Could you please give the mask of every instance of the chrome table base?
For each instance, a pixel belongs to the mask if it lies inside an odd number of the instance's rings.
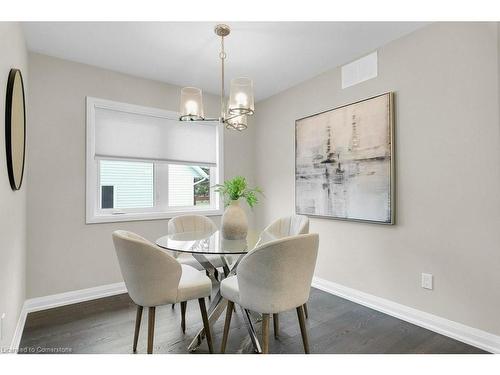
[[[250,338],[254,348],[254,351],[259,354],[262,353],[262,350],[253,325],[251,313],[247,310],[241,307],[241,309],[247,328]]]

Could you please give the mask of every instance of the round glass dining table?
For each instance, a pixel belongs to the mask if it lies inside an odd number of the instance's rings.
[[[230,255],[243,254],[254,248],[258,240],[258,233],[254,231],[248,231],[247,238],[240,240],[234,240],[224,239],[220,230],[215,231],[200,231],[176,233],[164,236],[156,240],[156,244],[162,248],[174,251],[195,254],[202,254],[206,255],[213,254],[224,256]]]
[[[181,253],[189,253],[196,259],[212,278],[214,287],[217,291],[213,297],[208,311],[209,319],[209,324],[212,325],[217,321],[227,305],[227,301],[222,298],[219,287],[220,283],[216,275],[216,268],[212,263],[215,255],[219,257],[223,265],[224,278],[235,275],[237,270],[237,266],[246,253],[254,248],[258,241],[259,237],[258,232],[249,230],[246,238],[241,240],[230,240],[223,238],[221,230],[215,231],[200,231],[186,232],[171,234],[161,237],[156,240],[156,244],[163,249]],[[252,320],[255,320],[255,314],[245,309],[241,309],[253,347],[256,352],[261,352],[261,347],[256,335]],[[202,328],[197,334],[188,347],[188,351],[195,351],[200,345],[205,336],[204,330]]]

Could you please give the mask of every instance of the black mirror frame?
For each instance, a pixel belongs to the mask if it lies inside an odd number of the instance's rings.
[[[24,84],[22,74],[20,70],[14,68],[10,70],[7,84],[5,118],[5,129],[6,151],[7,166],[10,184],[13,190],[19,190],[22,184],[24,175],[26,152],[26,114],[25,99]],[[18,186],[16,184],[13,167],[12,152],[12,143],[11,139],[12,133],[12,110],[13,94],[15,78],[18,72],[21,82],[23,105],[24,134],[23,145],[23,161],[20,181]]]

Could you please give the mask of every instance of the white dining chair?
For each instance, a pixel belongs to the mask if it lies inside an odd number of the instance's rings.
[[[224,279],[221,284],[221,291],[222,297],[228,300],[224,330],[221,348],[221,353],[225,352],[233,309],[235,303],[248,310],[262,314],[262,353],[269,353],[269,341],[268,334],[270,314],[277,314],[295,308],[297,312],[305,353],[309,353],[309,347],[305,323],[303,305],[308,299],[317,256],[319,240],[318,234],[304,234],[267,242],[253,249],[240,261],[237,271],[237,275]]]
[[[157,306],[198,299],[200,309],[205,332],[210,353],[213,352],[210,328],[204,298],[211,294],[211,281],[206,275],[187,265],[182,265],[173,257],[165,251],[138,235],[127,231],[119,230],[112,233],[112,237],[121,271],[128,293],[133,301],[137,306],[133,351],[136,353],[143,308],[148,306],[148,338],[147,351],[150,355],[153,351],[155,316],[155,310]]]
[[[258,241],[257,246],[266,242],[290,236],[309,233],[309,220],[307,216],[301,215],[292,215],[279,218],[273,222],[263,230]]]
[[[301,215],[292,215],[288,216],[282,217],[274,221],[261,232],[257,246],[270,241],[296,235],[309,233],[309,220],[307,216]],[[274,335],[276,338],[279,334],[279,318],[278,314],[273,314],[273,321]],[[307,302],[303,306],[306,319],[308,318],[308,313]]]
[[[168,234],[176,234],[186,232],[194,232],[201,231],[214,232],[218,230],[218,229],[214,222],[206,216],[198,215],[181,215],[170,219],[168,223]],[[201,271],[206,269],[190,254],[177,252],[173,252],[174,257],[182,264],[189,265]],[[223,262],[220,256],[216,255],[205,255],[206,259],[213,265],[215,269],[220,268],[224,266]]]
[[[171,218],[168,223],[168,234],[175,234],[187,232],[194,232],[201,231],[214,232],[218,230],[218,229],[214,222],[209,218],[205,216],[192,214],[182,215]],[[209,276],[208,272],[191,254],[179,252],[171,252],[172,254],[181,264],[188,265],[200,271],[205,271]],[[218,280],[218,273],[217,268],[221,268],[224,267],[224,263],[220,255],[204,255],[205,257],[214,268],[214,277]],[[187,304],[188,303],[184,302],[181,305],[181,327],[184,334],[186,327],[185,319]]]

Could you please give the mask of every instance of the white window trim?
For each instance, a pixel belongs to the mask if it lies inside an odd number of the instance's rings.
[[[161,109],[136,105],[91,97],[86,97],[86,224],[132,221],[168,219],[182,214],[193,213],[208,216],[218,216],[222,215],[224,205],[220,194],[216,194],[211,191],[211,197],[215,202],[215,208],[205,209],[201,210],[198,208],[188,207],[184,208],[180,207],[166,211],[152,211],[148,208],[144,209],[149,212],[120,213],[104,212],[99,208],[100,195],[98,169],[98,161],[94,158],[95,152],[95,116],[96,108],[106,109],[123,112],[170,119],[176,119],[180,116],[178,113]],[[217,166],[215,169],[213,184],[218,184],[224,181],[223,148],[223,127],[221,123],[217,125],[217,153],[216,158]],[[196,126],[196,124],[186,124],[186,126]],[[155,191],[155,201],[157,199]]]

